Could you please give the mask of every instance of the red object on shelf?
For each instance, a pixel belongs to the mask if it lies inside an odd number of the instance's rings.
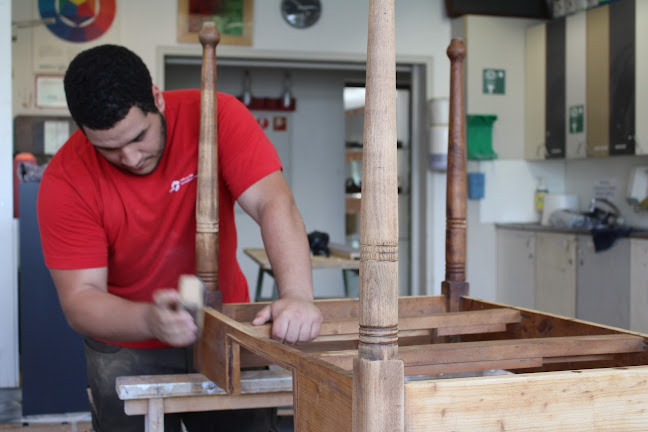
[[[31,153],[26,152],[22,152],[17,154],[14,158],[13,173],[14,173],[13,180],[13,193],[14,219],[19,217],[19,185],[22,181],[21,173],[19,171],[21,164],[27,164],[38,165],[35,156]]]
[[[283,98],[257,97],[252,97],[251,103],[248,105],[248,109],[253,110],[281,111],[295,111],[296,107],[296,100],[293,98],[290,102],[290,106],[283,106]],[[238,96],[237,98],[243,102],[243,96]]]

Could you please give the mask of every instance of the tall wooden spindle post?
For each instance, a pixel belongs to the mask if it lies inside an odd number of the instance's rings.
[[[196,273],[203,281],[205,288],[205,306],[221,310],[222,305],[222,296],[218,286],[219,243],[218,198],[218,164],[217,137],[218,133],[217,118],[216,57],[216,47],[221,38],[214,22],[206,22],[198,36],[203,47],[201,81],[201,106],[198,163],[198,174],[196,216]]]
[[[404,405],[404,363],[398,359],[398,206],[397,183],[396,88],[394,11],[394,0],[371,0],[369,10],[366,97],[364,117],[363,168],[360,244],[360,316],[358,356],[354,361],[353,396],[353,431],[402,431],[404,427],[403,411]]]
[[[463,69],[466,50],[464,42],[460,39],[453,39],[447,50],[447,54],[451,63],[450,89],[448,161],[446,203],[446,268],[445,279],[442,283],[442,292],[447,301],[447,310],[451,312],[460,311],[460,297],[468,294],[469,285],[466,281],[465,271],[466,267],[466,151],[464,123],[465,112],[464,107],[464,74]]]

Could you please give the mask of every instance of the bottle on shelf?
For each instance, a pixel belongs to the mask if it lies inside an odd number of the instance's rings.
[[[544,186],[542,177],[538,177],[538,181],[534,195],[534,204],[537,218],[537,222],[541,221],[544,208],[545,197],[549,190]]]

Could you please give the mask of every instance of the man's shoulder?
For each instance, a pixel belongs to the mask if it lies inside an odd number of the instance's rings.
[[[81,130],[77,130],[56,153],[48,163],[47,167],[44,172],[42,181],[47,182],[55,178],[60,180],[64,179],[68,182],[73,182],[76,180],[85,180],[93,172],[97,175],[102,171],[97,168],[98,161],[93,147]]]
[[[89,141],[84,133],[78,128],[68,139],[65,143],[54,155],[48,164],[48,169],[55,168],[63,169],[71,164],[81,163],[85,163],[91,152],[89,150],[93,150],[92,145]]]

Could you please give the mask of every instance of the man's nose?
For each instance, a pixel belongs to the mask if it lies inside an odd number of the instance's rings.
[[[125,166],[135,168],[139,162],[139,152],[135,149],[128,145],[121,149],[120,156],[120,162]]]

